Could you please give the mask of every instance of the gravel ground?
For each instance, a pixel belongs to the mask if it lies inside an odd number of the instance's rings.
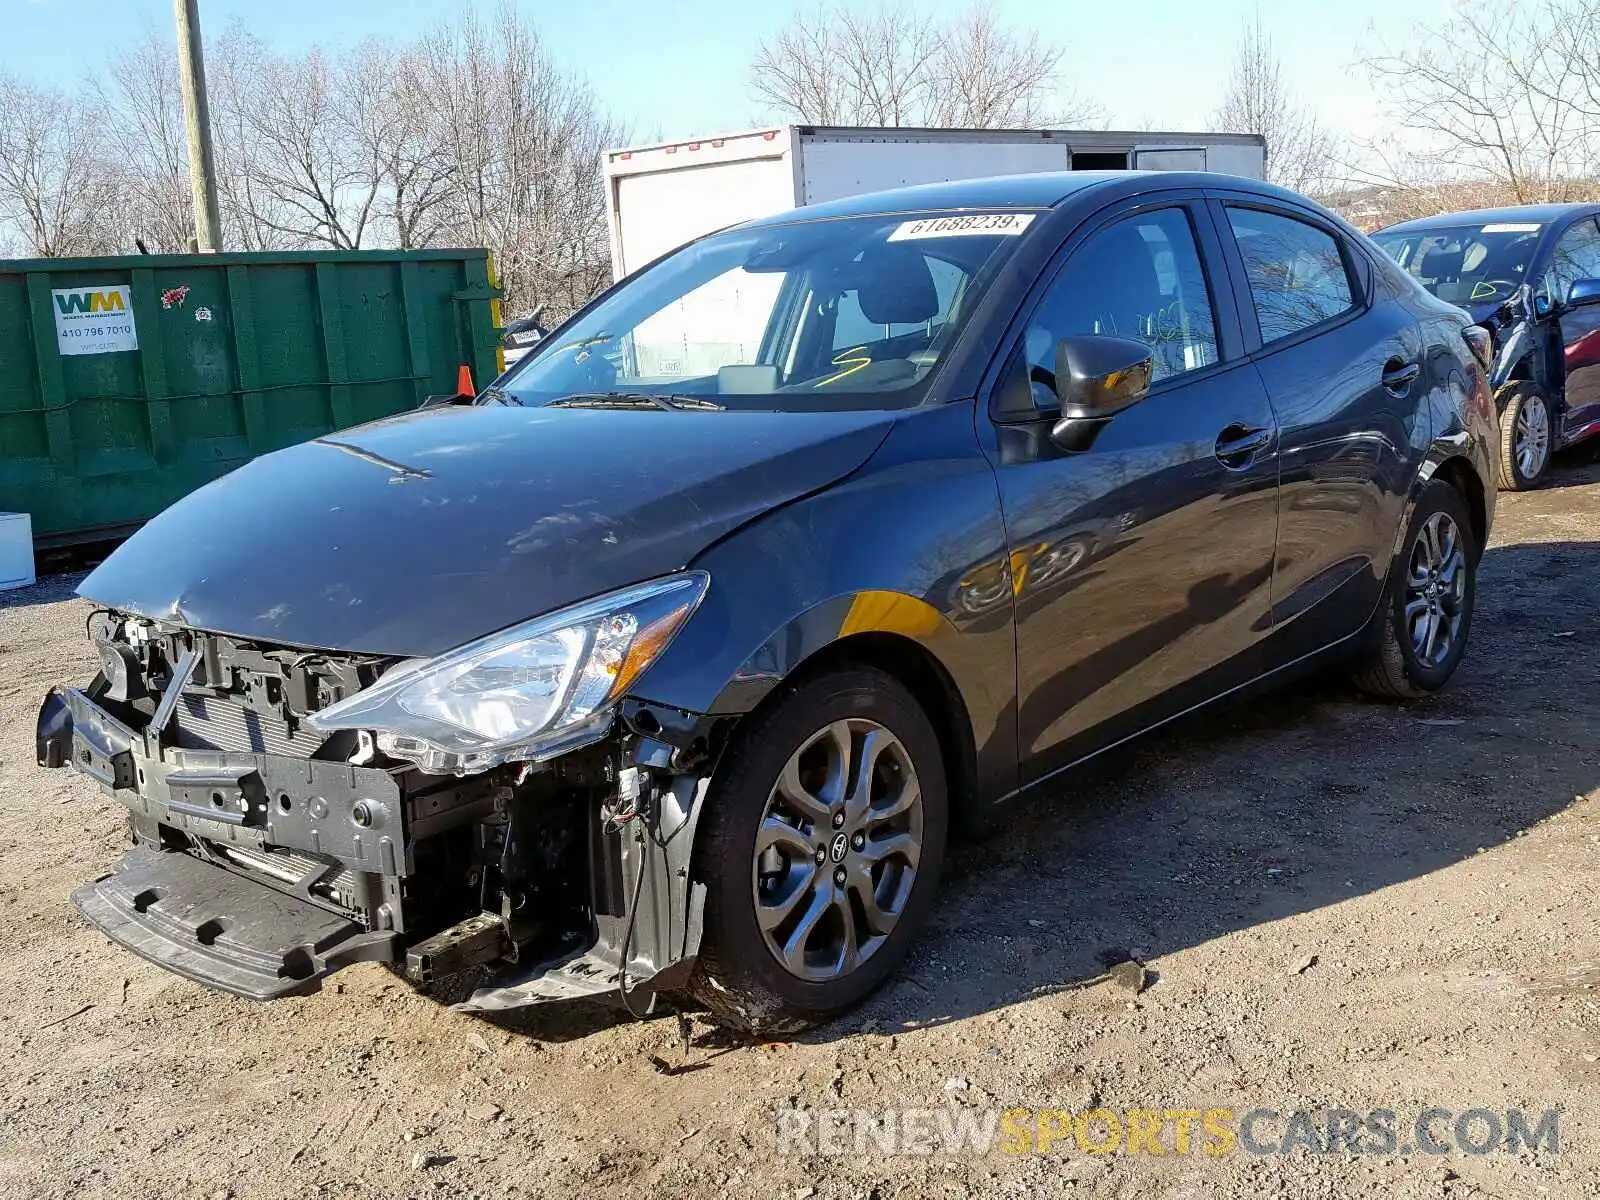
[[[446,1010],[370,964],[343,971],[321,995],[260,1006],[204,990],[114,949],[70,910],[69,890],[109,869],[123,842],[122,812],[81,779],[33,766],[32,725],[42,690],[92,673],[71,575],[0,597],[0,1195],[29,1197],[616,1196],[913,1197],[1023,1194],[1164,1197],[1549,1197],[1600,1196],[1600,1116],[1588,1102],[1600,1071],[1600,950],[1591,882],[1600,838],[1600,661],[1592,650],[1600,575],[1600,467],[1574,463],[1539,493],[1505,497],[1482,572],[1473,644],[1453,688],[1410,708],[1370,705],[1333,679],[1187,723],[1019,810],[986,842],[956,846],[937,918],[899,978],[859,1013],[790,1042],[754,1045],[726,1038],[691,1013],[687,1051],[673,1015],[637,1023],[606,1007],[529,1010],[492,1023]],[[800,1154],[780,1139],[779,1110],[928,1110],[978,1121],[1009,1109],[1271,1109],[1285,1115],[1255,1127],[1259,1142],[1284,1138],[1292,1110],[1393,1110],[1399,1135],[1393,1154],[1205,1152],[1198,1124],[1186,1155],[1167,1124],[1163,1154],[1085,1154],[1070,1134],[1043,1155],[1003,1130],[987,1151],[922,1154]],[[1406,1155],[1416,1115],[1430,1109],[1559,1110],[1559,1149]],[[1096,982],[1109,962],[1134,957],[1147,976]]]

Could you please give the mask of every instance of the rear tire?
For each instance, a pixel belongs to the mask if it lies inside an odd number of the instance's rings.
[[[791,1033],[849,1010],[878,988],[902,962],[934,899],[948,829],[948,799],[942,757],[934,728],[916,701],[895,678],[874,668],[853,667],[822,674],[788,690],[776,703],[748,720],[726,757],[708,798],[693,873],[707,888],[702,946],[689,988],[720,1022],[758,1034]]]
[[[1542,390],[1529,381],[1515,381],[1504,386],[1497,397],[1500,414],[1500,442],[1498,456],[1498,484],[1501,491],[1524,491],[1539,487],[1548,469],[1553,446],[1554,423],[1552,406]]]
[[[1445,480],[1435,479],[1426,485],[1416,504],[1404,540],[1389,569],[1385,593],[1368,634],[1368,648],[1353,675],[1356,685],[1370,694],[1387,699],[1415,699],[1437,692],[1449,681],[1465,652],[1475,599],[1475,572],[1482,549],[1476,544],[1466,504],[1460,493]]]

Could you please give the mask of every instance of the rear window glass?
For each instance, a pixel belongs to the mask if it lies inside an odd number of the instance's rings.
[[[1286,338],[1351,310],[1355,299],[1346,265],[1337,239],[1320,228],[1293,218],[1260,210],[1229,207],[1229,220],[1244,262],[1263,344]]]

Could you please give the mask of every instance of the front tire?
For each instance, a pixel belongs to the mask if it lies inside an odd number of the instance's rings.
[[[1500,442],[1498,458],[1498,480],[1500,490],[1513,491],[1530,490],[1539,486],[1548,470],[1553,444],[1553,414],[1549,400],[1539,388],[1527,381],[1515,381],[1500,391]]]
[[[1368,648],[1354,676],[1356,684],[1370,694],[1390,699],[1416,699],[1441,690],[1453,675],[1465,651],[1475,600],[1475,575],[1480,553],[1463,496],[1446,480],[1434,479],[1426,485],[1416,504],[1402,546],[1391,565],[1385,594],[1369,634]]]
[[[860,666],[825,673],[794,687],[740,730],[709,796],[694,871],[707,890],[703,942],[690,988],[721,1022],[758,1033],[789,1033],[839,1014],[861,1002],[899,967],[931,904],[944,854],[949,804],[940,748],[932,724],[910,693],[892,675]]]

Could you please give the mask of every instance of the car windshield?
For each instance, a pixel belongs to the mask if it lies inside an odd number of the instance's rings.
[[[1037,214],[1004,212],[815,220],[727,231],[695,242],[628,279],[566,328],[549,338],[499,384],[499,391],[518,403],[640,408],[801,410],[906,407],[923,401],[932,370],[945,355],[1008,248],[1014,246]]]
[[[1375,234],[1372,240],[1406,271],[1438,298],[1459,305],[1498,303],[1510,298],[1523,283],[1542,226],[1534,222],[1504,222]]]

